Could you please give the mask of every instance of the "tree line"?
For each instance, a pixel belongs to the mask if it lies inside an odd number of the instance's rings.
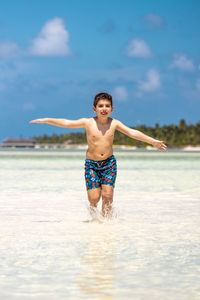
[[[186,124],[185,120],[181,119],[178,125],[165,125],[161,126],[157,123],[152,127],[144,125],[137,126],[132,128],[136,129],[156,139],[164,141],[167,146],[172,148],[175,147],[180,147],[188,145],[197,146],[195,145],[200,145],[200,122],[190,125]],[[86,136],[85,132],[74,132],[76,133],[60,134],[59,135],[55,134],[49,136],[45,134],[41,136],[34,137],[37,143],[50,143],[61,144],[65,142],[70,140],[71,144],[86,144]],[[116,130],[114,140],[114,145],[121,145],[142,147],[146,147],[147,145],[146,143],[135,140],[123,134]]]

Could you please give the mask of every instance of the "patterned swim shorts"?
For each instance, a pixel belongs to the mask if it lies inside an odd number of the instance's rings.
[[[96,161],[88,159],[85,160],[85,177],[87,190],[90,189],[97,188],[101,187],[102,184],[108,185],[112,185],[114,188],[117,172],[117,166],[115,157],[113,155],[104,160],[100,161]]]

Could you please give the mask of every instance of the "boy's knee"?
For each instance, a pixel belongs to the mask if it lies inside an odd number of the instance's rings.
[[[89,190],[88,191],[88,199],[91,205],[93,206],[97,206],[98,203],[100,199],[101,194],[101,190],[99,189],[91,189]]]
[[[96,206],[97,206],[98,203],[100,199],[100,196],[96,196],[98,195],[91,197],[89,199],[91,205]]]
[[[108,202],[112,202],[113,198],[113,193],[109,191],[103,191],[102,194],[102,200]]]

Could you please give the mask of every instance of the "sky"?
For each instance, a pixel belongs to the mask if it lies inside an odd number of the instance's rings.
[[[190,0],[137,0],[75,0],[71,1],[61,0],[56,1],[50,0],[1,0],[0,19],[0,144],[5,138],[14,137],[31,137],[46,134],[62,134],[80,130],[61,128],[45,124],[29,124],[30,120],[38,118],[56,118],[77,119],[83,117],[94,117],[92,107],[94,95],[104,91],[113,95],[114,109],[111,117],[121,120],[125,125],[132,127],[143,124],[147,126],[177,124],[182,118],[189,124],[200,122],[200,1]]]

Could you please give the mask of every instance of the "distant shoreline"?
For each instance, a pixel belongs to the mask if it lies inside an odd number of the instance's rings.
[[[159,151],[157,149],[152,146],[149,145],[145,147],[130,146],[124,145],[113,145],[113,149],[133,150],[139,150],[143,149],[155,151]],[[50,146],[50,148],[59,148],[70,149],[76,149],[85,150],[89,147],[88,146],[87,144],[70,144],[62,146],[56,147],[56,145],[54,145],[54,147],[52,143],[52,147]],[[169,150],[175,150],[192,151],[200,151],[200,145],[196,146],[188,145],[187,146],[179,147],[168,147]],[[40,147],[41,145],[42,144],[38,145],[36,144],[35,148],[45,148],[44,146]],[[51,144],[48,144],[47,149],[48,147],[48,146]]]
[[[87,150],[88,146],[87,144],[62,144],[55,144],[51,143],[53,144],[35,144],[35,146],[33,147],[14,146],[8,147],[3,146],[3,144],[0,144],[0,148],[3,149],[48,149],[72,149]],[[147,150],[158,151],[157,149],[149,145],[145,147],[128,146],[124,145],[113,145],[113,149],[132,150],[140,150],[145,149]],[[189,151],[200,151],[200,145],[196,146],[188,145],[187,146],[177,147],[168,147],[168,150],[172,150]]]
[[[143,149],[155,151],[159,151],[157,149],[152,146],[149,145],[145,147],[140,148],[135,146],[130,146],[122,145],[118,145],[120,146],[115,146],[112,148],[118,148],[127,150],[130,149],[134,150]],[[169,147],[166,149],[170,150],[174,150],[191,151],[200,151],[200,145],[196,146],[186,145],[188,146],[178,147]]]

